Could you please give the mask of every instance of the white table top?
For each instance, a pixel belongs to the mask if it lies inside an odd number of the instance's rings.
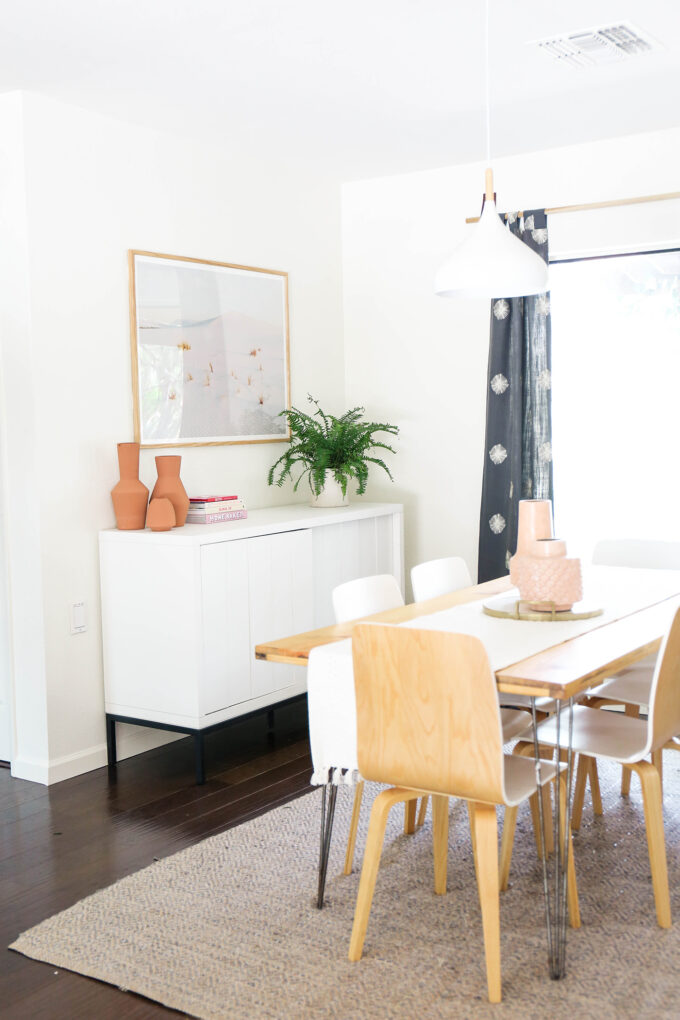
[[[533,655],[651,605],[680,591],[680,572],[597,566],[584,570],[584,589],[589,605],[602,605],[604,614],[591,619],[559,622],[535,622],[498,619],[484,614],[481,602],[473,602],[411,620],[400,625],[474,635],[482,641],[488,653],[492,670],[496,672]],[[313,783],[325,783],[331,770],[336,781],[353,782],[357,774],[356,719],[351,639],[311,649],[309,658],[308,687],[310,736],[314,768]],[[485,601],[507,601],[508,593]],[[669,626],[674,607],[669,605]]]

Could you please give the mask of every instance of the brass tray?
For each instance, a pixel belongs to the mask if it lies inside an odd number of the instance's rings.
[[[545,610],[530,609],[527,602],[512,597],[504,600],[495,599],[493,604],[483,603],[482,607],[485,614],[497,618],[537,622],[554,622],[580,620],[593,618],[603,614],[603,608],[590,607],[582,602],[575,605],[583,608],[557,611],[552,603],[545,603]]]

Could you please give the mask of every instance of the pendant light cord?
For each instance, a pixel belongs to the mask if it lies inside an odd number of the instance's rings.
[[[489,10],[489,0],[486,0],[485,5],[485,70],[486,92],[486,166],[490,167],[491,157],[490,134],[490,73],[489,50],[490,21]]]

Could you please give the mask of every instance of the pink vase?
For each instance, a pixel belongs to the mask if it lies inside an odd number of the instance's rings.
[[[521,601],[529,603],[529,609],[536,611],[566,611],[583,598],[581,566],[580,559],[567,558],[566,542],[553,537],[552,504],[550,500],[520,500],[518,508],[518,530],[517,551],[509,563],[511,581],[519,590]]]
[[[537,540],[553,538],[552,502],[548,500],[520,500],[518,506],[518,518],[517,547],[515,555],[510,559],[509,564],[510,577],[513,584],[518,587],[517,576],[517,568],[521,557],[532,553],[534,544]]]
[[[158,473],[158,478],[152,493],[152,498],[168,498],[172,504],[175,512],[176,526],[181,526],[185,524],[190,501],[179,476],[181,461],[181,455],[163,455],[154,457]]]

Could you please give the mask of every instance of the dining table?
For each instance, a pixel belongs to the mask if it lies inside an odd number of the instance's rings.
[[[573,761],[571,731],[573,704],[601,682],[638,661],[658,652],[676,610],[680,607],[680,571],[594,566],[584,569],[584,600],[574,606],[575,619],[548,613],[529,619],[504,615],[511,606],[519,607],[519,593],[506,576],[417,603],[409,604],[374,615],[258,644],[255,649],[256,659],[307,666],[309,724],[313,769],[311,783],[323,787],[317,906],[322,906],[338,784],[352,784],[361,778],[358,763],[351,635],[357,623],[371,622],[475,635],[485,646],[501,700],[524,697],[533,723],[534,756],[538,772],[541,766],[536,731],[540,699],[549,698],[558,704],[557,719],[567,728],[568,740],[563,756],[567,775],[566,819],[562,830],[560,797],[555,798],[554,833],[569,832]],[[546,852],[542,854],[544,899],[550,976],[556,980],[566,973],[567,884],[565,842],[548,865]],[[542,828],[544,824],[542,797],[538,798]]]

